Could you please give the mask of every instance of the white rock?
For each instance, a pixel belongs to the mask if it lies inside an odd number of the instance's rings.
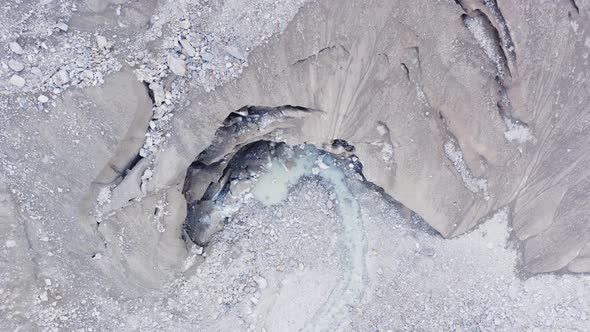
[[[153,173],[150,169],[146,169],[144,173],[141,178],[143,180],[147,180],[151,179],[151,178],[153,174]]]
[[[40,103],[44,103],[43,104],[48,102],[49,100],[49,98],[48,97],[44,95],[40,95],[40,97],[39,95],[37,99]]]
[[[8,248],[12,248],[16,246],[16,242],[13,240],[7,240],[5,244],[6,247]]]
[[[15,53],[16,54],[22,55],[23,54],[23,50],[21,46],[16,42],[11,42],[9,45],[11,51]]]
[[[180,26],[181,28],[186,30],[190,28],[191,24],[190,21],[186,20],[182,20],[181,22],[180,20]]]
[[[328,201],[326,205],[328,209],[332,210],[331,209],[335,206],[334,205],[332,201]]]
[[[93,75],[92,71],[87,69],[88,70],[84,70],[81,74],[80,77],[84,79],[93,79],[94,75]]]
[[[204,62],[205,61],[210,62],[212,61],[214,57],[211,53],[205,52],[204,51],[201,55],[201,56]]]
[[[195,49],[190,43],[187,39],[180,39],[180,45],[181,43],[183,53],[190,57],[194,57],[196,55],[196,51]]]
[[[165,98],[165,93],[163,87],[160,83],[150,83],[149,85],[149,89],[151,89],[154,97],[154,101],[157,107],[158,106],[159,106],[164,102]]]
[[[203,247],[197,246],[195,246],[195,254],[200,255],[202,255],[204,251]]]
[[[247,59],[245,55],[241,52],[240,52],[238,48],[233,46],[230,46],[226,47],[226,52],[233,57],[240,60],[246,61]]]
[[[100,49],[107,49],[109,45],[108,41],[107,41],[106,37],[99,35],[97,37],[96,35],[97,45]]]
[[[10,61],[9,59],[8,65],[13,71],[18,72],[22,71],[24,69],[24,65],[18,61],[11,59]]]
[[[9,83],[19,88],[20,88],[24,87],[25,83],[25,79],[18,75],[14,75],[9,79]]]
[[[42,71],[37,67],[32,67],[30,70],[30,72],[34,75],[39,77],[42,76]]]
[[[168,58],[168,65],[172,72],[177,75],[180,76],[184,76],[186,73],[186,65],[185,61],[169,53]]]
[[[56,23],[56,27],[60,30],[64,31],[64,32],[68,31],[68,25],[62,22],[61,22],[57,24]]]
[[[55,74],[54,74],[52,78],[55,84],[59,86],[61,86],[69,82],[69,75],[66,69],[61,69]]]
[[[268,285],[266,279],[261,276],[254,276],[253,278],[256,283],[260,289],[265,289]]]

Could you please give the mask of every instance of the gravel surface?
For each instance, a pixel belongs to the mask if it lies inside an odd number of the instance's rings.
[[[360,225],[364,228],[363,291],[347,306],[345,319],[328,319],[332,330],[414,331],[418,330],[503,331],[524,330],[540,331],[555,330],[585,331],[588,327],[590,278],[586,276],[571,276],[543,275],[525,279],[517,272],[518,253],[514,243],[509,240],[510,229],[507,210],[500,210],[476,230],[464,236],[449,240],[443,239],[414,215],[407,215],[397,203],[385,197],[354,177],[349,177],[346,182],[361,210]],[[232,212],[224,229],[215,235],[210,245],[204,249],[194,245],[184,264],[184,272],[165,288],[169,291],[156,297],[157,305],[145,307],[145,299],[108,308],[98,323],[105,324],[123,310],[125,317],[138,316],[137,320],[117,318],[121,329],[147,329],[276,331],[314,329],[323,323],[322,306],[339,300],[336,290],[339,284],[348,280],[349,258],[347,239],[339,210],[340,204],[330,183],[317,176],[304,177],[295,185],[290,187],[288,199],[270,207],[260,203],[245,188],[244,195],[226,210]]]

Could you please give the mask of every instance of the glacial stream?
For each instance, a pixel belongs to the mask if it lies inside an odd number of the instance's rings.
[[[319,176],[332,190],[336,197],[338,214],[340,215],[344,230],[343,238],[341,238],[342,257],[344,265],[343,277],[310,321],[306,323],[305,330],[327,330],[331,326],[342,323],[348,316],[347,306],[351,305],[360,298],[362,291],[363,277],[366,273],[366,267],[364,255],[366,242],[359,204],[347,185],[347,178],[351,176],[354,165],[336,159],[332,156],[308,145],[302,148],[294,147],[295,155],[289,167],[282,161],[274,158],[267,167],[267,172],[261,175],[252,189],[253,196],[262,203],[268,206],[278,204],[288,198],[289,188],[306,176]],[[342,169],[349,166],[347,170]]]

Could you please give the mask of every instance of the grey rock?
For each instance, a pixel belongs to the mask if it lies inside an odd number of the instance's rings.
[[[201,55],[201,59],[202,57],[203,61],[210,62],[214,59],[214,55],[208,52],[202,52]]]
[[[30,72],[34,75],[38,77],[41,77],[42,75],[42,71],[37,67],[32,67],[30,70]]]
[[[107,49],[109,46],[109,44],[106,38],[107,37],[101,36],[103,35],[99,35],[97,36],[96,37],[97,45],[99,49]]]
[[[56,23],[56,28],[57,28],[62,31],[67,32],[69,28],[68,25],[62,22],[61,22],[57,24]]]
[[[185,39],[180,39],[180,41],[179,42],[182,47],[182,51],[188,56],[190,57],[194,57],[196,55],[196,51],[194,47],[190,44],[189,40]]]
[[[11,59],[8,63],[9,68],[16,72],[19,72],[23,70],[24,69],[24,65],[21,62]]]
[[[203,201],[199,202],[195,202],[188,207],[187,226],[187,231],[190,238],[199,246],[206,246],[211,240],[214,234],[216,233],[224,227],[224,219],[220,211],[216,209],[213,201]]]
[[[330,210],[334,208],[334,203],[330,200],[326,203],[326,207]]]
[[[253,278],[256,283],[260,289],[266,289],[268,285],[268,283],[266,279],[264,277],[260,276],[254,276]]]
[[[421,247],[419,250],[419,254],[425,256],[434,256],[435,254],[435,250],[431,247]]]
[[[18,75],[14,75],[10,77],[9,82],[11,84],[16,87],[20,88],[24,87],[26,82],[24,78]]]
[[[168,58],[168,65],[171,71],[175,74],[179,76],[184,76],[186,73],[186,64],[184,60],[169,53]]]
[[[226,48],[226,52],[233,57],[240,60],[246,61],[247,59],[247,58],[237,47],[233,46],[227,46]]]
[[[191,25],[190,21],[186,20],[182,20],[181,22],[180,20],[180,27],[183,29],[188,30],[191,26]]]
[[[150,86],[149,87],[152,91],[154,98],[154,102],[156,106],[160,105],[164,102],[166,97],[165,94],[162,84],[158,83],[152,83],[148,85]]]
[[[24,52],[21,46],[16,42],[10,42],[9,47],[12,52],[19,55],[22,55]]]
[[[61,69],[51,77],[53,81],[57,86],[61,86],[67,84],[70,80],[69,74],[67,70],[63,69]]]

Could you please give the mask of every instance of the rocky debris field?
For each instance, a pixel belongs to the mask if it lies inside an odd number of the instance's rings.
[[[415,2],[379,0],[0,0],[0,331],[507,331],[590,331],[590,182],[588,64],[590,51],[590,6],[582,1],[422,0]]]
[[[546,275],[525,279],[517,272],[518,253],[510,239],[507,210],[500,211],[471,233],[458,239],[445,240],[415,215],[408,215],[400,206],[354,177],[345,180],[360,208],[360,225],[363,229],[362,290],[352,298],[338,292],[340,286],[351,282],[350,250],[340,211],[340,205],[332,185],[318,176],[302,177],[290,190],[288,198],[279,204],[268,206],[256,200],[251,193],[253,182],[234,205],[225,206],[230,216],[223,230],[217,233],[206,248],[193,245],[183,265],[183,273],[149,301],[153,305],[145,306],[145,299],[105,306],[95,323],[118,329],[136,329],[280,331],[288,330],[315,329],[323,324],[337,330],[413,331],[434,329],[499,331],[526,330],[536,331],[555,330],[583,331],[588,327],[590,310],[590,277]],[[341,312],[325,317],[326,306],[335,307],[342,303]]]
[[[145,143],[140,155],[145,156],[151,153],[169,136],[167,123],[176,110],[187,107],[186,91],[196,89],[211,91],[225,83],[237,78],[248,65],[247,55],[255,47],[266,42],[271,35],[282,30],[305,1],[241,1],[221,2],[204,0],[195,2],[181,1],[82,1],[32,1],[7,1],[2,4],[0,39],[2,43],[0,50],[0,102],[3,106],[3,126],[8,126],[8,116],[19,117],[14,112],[30,111],[27,116],[44,117],[35,113],[55,111],[56,99],[68,89],[100,86],[109,75],[125,67],[132,70],[139,81],[146,82],[154,102],[152,119],[147,130]]]

